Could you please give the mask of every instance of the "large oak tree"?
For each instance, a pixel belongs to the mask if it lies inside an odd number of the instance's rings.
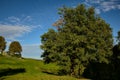
[[[109,63],[109,59],[112,54],[113,40],[112,33],[112,29],[111,29],[109,24],[104,21],[103,19],[96,15],[93,7],[87,8],[86,9],[84,5],[78,5],[78,6],[74,8],[64,7],[59,10],[60,18],[60,19],[53,25],[57,27],[57,30],[50,29],[50,30],[41,36],[42,40],[41,38],[42,43],[41,47],[44,51],[42,56],[46,63],[47,62],[57,62],[61,67],[61,71],[64,73],[69,74],[72,76],[80,77],[83,73],[87,65],[91,63],[92,62],[105,63]]]

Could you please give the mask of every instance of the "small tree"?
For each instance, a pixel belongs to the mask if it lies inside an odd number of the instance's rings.
[[[5,38],[2,36],[0,36],[0,53],[2,54],[6,47],[6,45]]]
[[[11,56],[16,56],[21,57],[22,48],[19,42],[18,41],[15,41],[11,42],[11,43],[9,47],[9,52]]]

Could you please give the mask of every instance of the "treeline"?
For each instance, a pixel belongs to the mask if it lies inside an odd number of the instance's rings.
[[[6,49],[6,42],[4,37],[2,36],[0,36],[0,54],[3,55],[7,55],[12,56],[21,57],[22,48],[19,42],[17,41],[15,41],[11,42],[10,47],[9,45],[9,49],[6,53],[4,50]]]
[[[60,19],[53,24],[57,29],[49,29],[48,32],[47,32],[41,36],[41,40],[42,44],[41,47],[44,51],[42,55],[43,58],[45,63],[49,63],[53,62],[57,63],[60,67],[61,68],[58,73],[62,75],[64,74],[66,75],[70,75],[79,78],[82,76],[90,78],[96,80],[119,80],[120,78],[119,73],[120,75],[120,32],[118,32],[118,38],[117,36],[118,44],[114,45],[113,43],[113,39],[112,30],[110,27],[110,25],[103,20],[99,15],[95,14],[94,8],[93,7],[87,8],[82,4],[74,8],[64,7],[59,9]]]

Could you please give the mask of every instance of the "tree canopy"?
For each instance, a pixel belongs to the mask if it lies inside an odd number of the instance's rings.
[[[46,63],[47,62],[57,62],[61,67],[61,72],[68,74],[72,76],[80,77],[83,73],[87,65],[91,63],[92,62],[105,63],[109,63],[109,59],[112,54],[113,40],[112,33],[112,29],[111,29],[109,24],[104,21],[103,19],[96,15],[93,7],[87,8],[82,4],[74,8],[64,7],[59,9],[60,19],[53,25],[57,27],[57,30],[50,29],[50,30],[41,36],[41,39],[42,43],[41,47],[44,51],[42,56]]]
[[[11,43],[9,47],[9,51],[10,55],[14,55],[13,56],[18,54],[21,58],[21,56],[22,48],[19,42],[18,41],[15,41],[11,42]]]
[[[5,49],[6,47],[6,42],[4,37],[2,36],[0,36],[0,51],[2,54]]]

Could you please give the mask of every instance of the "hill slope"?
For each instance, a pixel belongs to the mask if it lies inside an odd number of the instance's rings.
[[[78,79],[68,76],[60,76],[56,75],[59,68],[59,67],[54,64],[44,64],[43,61],[31,59],[21,59],[9,57],[6,57],[0,56],[0,80],[78,80]]]

